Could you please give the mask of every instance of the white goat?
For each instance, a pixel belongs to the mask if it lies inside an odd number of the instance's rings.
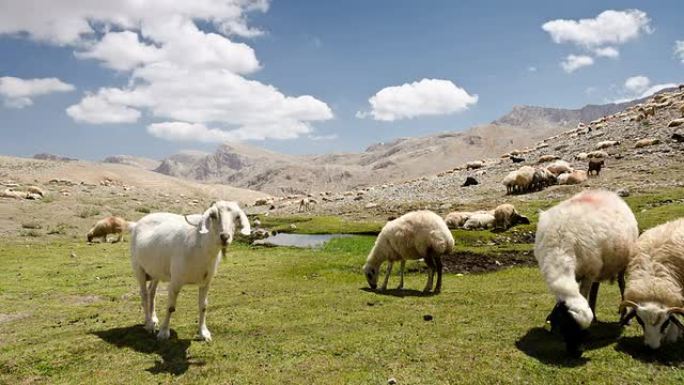
[[[684,314],[684,255],[684,218],[669,222],[648,230],[639,237],[639,253],[629,264],[627,272],[627,283],[624,300],[620,307],[621,311],[628,307],[630,311],[621,323],[626,324],[631,318],[636,317],[644,332],[644,343],[651,348],[656,349],[660,347],[663,342],[675,342],[680,336],[684,326],[676,316]]]
[[[534,253],[546,282],[551,292],[555,294],[557,302],[548,319],[551,323],[553,329],[559,328],[565,340],[568,352],[575,355],[581,355],[580,349],[583,330],[589,327],[594,317],[595,302],[599,287],[599,282],[617,277],[622,294],[624,286],[624,272],[631,258],[636,252],[638,232],[637,222],[632,212],[625,202],[614,193],[602,190],[595,190],[580,193],[550,209],[540,215],[536,236]]]
[[[221,256],[225,254],[225,249],[233,240],[236,222],[240,222],[242,235],[250,235],[249,220],[236,202],[219,201],[214,203],[202,214],[184,216],[170,213],[153,213],[142,218],[132,227],[131,244],[131,261],[134,274],[140,286],[140,293],[145,316],[145,329],[153,333],[158,321],[155,312],[155,293],[159,281],[168,281],[168,311],[157,335],[158,339],[168,339],[170,334],[169,325],[171,315],[175,310],[177,296],[184,284],[199,284],[199,336],[205,340],[211,340],[211,335],[206,325],[206,310],[209,285],[216,272]]]
[[[369,286],[374,290],[377,286],[380,266],[384,261],[388,262],[386,275],[381,290],[386,290],[393,263],[400,260],[400,282],[398,289],[403,288],[405,260],[424,259],[429,268],[427,283],[423,291],[428,292],[432,290],[434,275],[437,271],[437,282],[434,292],[438,293],[441,289],[442,273],[442,255],[448,254],[453,249],[454,239],[443,219],[433,212],[427,210],[410,212],[398,218],[387,223],[380,232],[363,268]]]

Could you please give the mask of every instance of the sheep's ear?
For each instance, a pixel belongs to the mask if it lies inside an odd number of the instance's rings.
[[[251,228],[249,220],[244,211],[241,210],[240,209],[238,213],[239,215],[241,227],[241,234],[247,236],[251,234]]]

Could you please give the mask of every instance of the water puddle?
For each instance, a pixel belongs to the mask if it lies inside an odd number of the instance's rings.
[[[300,234],[278,233],[278,234],[259,240],[253,242],[254,245],[277,246],[297,247],[304,248],[314,248],[323,246],[325,243],[334,238],[343,238],[353,236],[350,234]]]

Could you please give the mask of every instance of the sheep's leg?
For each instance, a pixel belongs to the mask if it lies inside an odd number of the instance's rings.
[[[123,237],[123,232],[122,232],[118,234],[118,237],[111,243],[117,243],[121,241]]]
[[[206,312],[208,304],[208,295],[209,285],[199,287],[198,305],[199,307],[199,332],[200,338],[206,341],[211,341],[211,334],[206,325]]]
[[[148,294],[146,278],[146,273],[139,267],[134,267],[134,271],[140,287],[140,293],[142,305],[144,311],[145,321],[145,329],[149,332],[154,332],[154,326],[151,321],[148,302],[149,298]]]
[[[385,278],[382,287],[381,285],[381,290],[384,291],[386,290],[393,265],[393,262],[389,261],[388,262],[387,269]]]
[[[177,297],[182,285],[177,283],[171,282],[168,287],[168,308],[166,316],[164,320],[156,337],[160,340],[165,340],[169,338],[170,334],[169,325],[171,316],[175,309]]]
[[[600,283],[598,282],[593,282],[590,291],[588,301],[591,310],[594,316],[593,321],[597,321],[595,309],[597,300],[597,299]]]
[[[152,330],[158,326],[158,318],[156,314],[155,306],[156,298],[156,292],[159,280],[151,280],[148,287],[148,303],[150,315],[150,319],[153,326]]]
[[[624,301],[625,279],[625,272],[623,271],[618,274],[617,280],[620,292],[621,297],[621,301]],[[620,312],[620,321],[622,321],[626,314],[627,311],[624,307]]]
[[[402,259],[400,263],[400,282],[397,288],[397,290],[399,290],[403,289],[404,283],[404,277],[405,265],[406,261]]]
[[[438,255],[434,257],[434,260],[437,273],[437,279],[436,286],[434,292],[435,293],[440,293],[441,290],[442,280],[443,264],[442,266],[441,256]]]
[[[426,293],[431,291],[433,286],[433,281],[435,269],[435,266],[434,261],[432,256],[428,253],[424,258],[424,260],[428,266],[428,277],[426,285],[422,292]]]

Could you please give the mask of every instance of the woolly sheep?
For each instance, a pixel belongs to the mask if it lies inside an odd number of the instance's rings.
[[[557,176],[563,173],[568,172],[572,172],[573,170],[569,163],[563,160],[558,160],[546,167],[547,170]]]
[[[587,158],[591,159],[592,158],[608,158],[609,156],[609,154],[607,152],[599,150],[595,150],[597,151],[592,151],[587,154]]]
[[[527,192],[530,188],[533,180],[535,169],[530,166],[524,166],[517,170],[515,176],[515,180],[514,184],[519,192]]]
[[[634,148],[641,148],[661,143],[660,142],[660,140],[656,138],[646,138],[644,139],[638,140],[635,144]]]
[[[484,162],[482,161],[472,161],[466,163],[466,168],[467,170],[472,169],[478,169],[484,167]]]
[[[472,214],[471,212],[450,212],[445,218],[445,222],[448,228],[453,229],[461,228]]]
[[[533,177],[532,189],[537,191],[549,186],[557,183],[557,177],[552,173],[545,168],[539,168],[535,170]]]
[[[539,164],[556,160],[557,159],[559,159],[559,157],[555,155],[542,155],[544,156],[540,156],[537,162]]]
[[[637,247],[638,228],[636,220],[632,212],[625,202],[614,193],[603,190],[589,190],[576,195],[540,214],[535,241],[534,253],[543,276],[550,290],[556,297],[557,303],[548,318],[554,331],[558,329],[563,336],[569,353],[579,356],[584,328],[588,328],[594,318],[594,310],[600,282],[617,278],[622,295],[624,284],[624,272]]]
[[[627,279],[624,300],[620,307],[621,311],[629,307],[630,310],[620,323],[624,325],[632,318],[636,317],[642,327],[644,335],[644,343],[651,348],[658,349],[663,342],[674,342],[681,336],[684,326],[676,316],[684,314],[684,238],[684,218],[660,225],[645,232],[638,239],[638,253],[629,264],[627,271]]]
[[[486,229],[494,227],[495,221],[495,217],[493,213],[478,212],[480,213],[475,213],[469,217],[467,221],[464,223],[463,228],[467,230],[476,229]]]
[[[442,273],[442,256],[450,253],[454,246],[454,239],[445,222],[436,214],[430,211],[413,211],[387,223],[379,234],[363,268],[369,286],[374,290],[377,286],[380,266],[383,262],[388,261],[386,275],[381,290],[386,290],[393,263],[400,260],[400,281],[398,289],[403,288],[404,269],[406,260],[415,259],[423,259],[429,267],[427,283],[423,291],[428,292],[432,290],[434,275],[437,271],[437,282],[433,293],[439,293],[441,289]]]
[[[313,205],[315,205],[318,203],[315,199],[307,197],[300,200],[299,205],[299,212],[306,211],[310,211]]]
[[[577,160],[586,160],[588,158],[588,154],[585,152],[581,152],[577,154],[576,153],[575,158]]]
[[[506,177],[502,180],[502,184],[506,187],[507,191],[507,194],[515,193],[516,187],[515,183],[517,175],[517,170],[515,170],[508,173]]]
[[[584,182],[588,179],[587,171],[581,170],[575,170],[568,173],[564,173],[558,176],[558,183],[561,185],[569,185],[580,184]]]
[[[619,141],[611,140],[605,140],[607,141],[602,141],[596,144],[595,149],[598,150],[599,150],[615,146],[620,144],[620,142]]]
[[[199,336],[206,341],[211,340],[211,335],[206,325],[206,312],[209,286],[217,270],[221,257],[225,254],[227,246],[232,243],[237,222],[241,225],[242,235],[249,235],[251,231],[248,218],[236,202],[219,201],[211,204],[207,210],[202,214],[184,216],[170,213],[155,213],[146,215],[132,228],[131,243],[131,263],[134,274],[139,284],[143,310],[145,315],[145,330],[153,332],[158,322],[155,310],[155,295],[159,281],[168,281],[168,311],[156,338],[163,340],[168,339],[170,334],[169,325],[171,316],[175,309],[177,296],[184,284],[199,284]]]
[[[110,234],[116,234],[119,236],[112,243],[120,242],[123,238],[123,232],[134,226],[135,222],[128,223],[125,219],[114,216],[109,216],[98,221],[87,233],[87,241],[91,243],[94,238],[101,238],[104,243],[108,242],[106,237]]]
[[[513,205],[509,204],[503,204],[496,207],[494,211],[494,219],[495,217],[494,228],[497,229],[503,229],[505,230],[520,223],[529,224],[530,222],[528,218],[518,213]]]
[[[594,171],[597,177],[599,175],[601,170],[605,163],[605,160],[602,158],[593,158],[589,160],[588,165],[588,174],[591,175]]]

